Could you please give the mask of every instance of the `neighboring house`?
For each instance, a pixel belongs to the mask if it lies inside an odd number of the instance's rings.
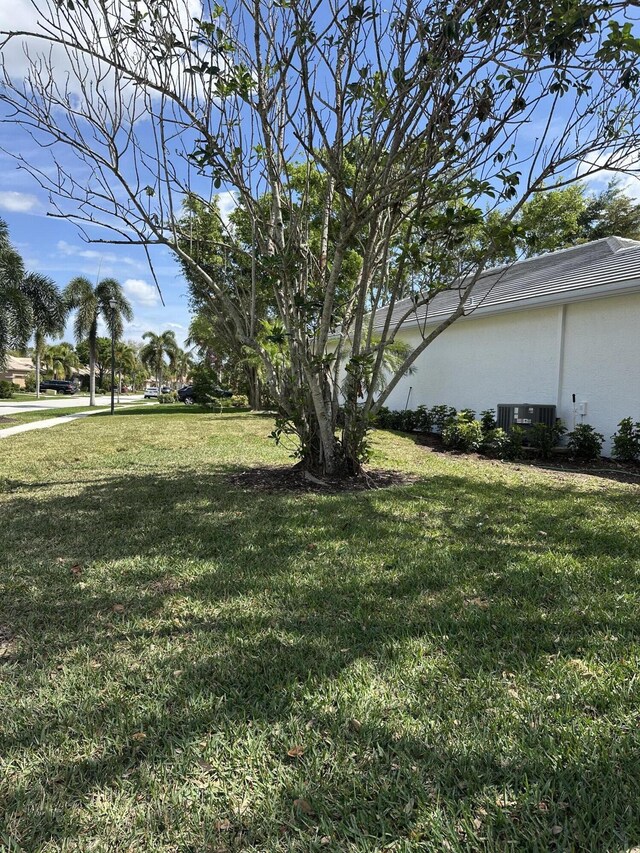
[[[640,422],[640,241],[611,237],[488,271],[480,277],[468,306],[468,316],[460,318],[427,348],[415,363],[416,371],[402,378],[385,403],[392,409],[414,408],[421,404],[430,406],[441,403],[480,411],[505,403],[552,404],[570,431],[576,423],[588,422],[605,436],[604,454],[611,452],[610,438],[623,416]],[[458,306],[458,289],[434,296],[425,317],[425,307],[418,310],[404,322],[398,338],[413,346]],[[397,304],[393,315],[398,318],[412,306],[410,298]]]
[[[35,366],[31,358],[8,356],[5,370],[0,372],[0,379],[8,380],[23,388],[25,387],[25,381],[28,375],[35,371]]]

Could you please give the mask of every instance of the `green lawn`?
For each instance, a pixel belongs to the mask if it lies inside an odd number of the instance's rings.
[[[18,403],[40,400],[53,399],[51,400],[60,399],[60,396],[55,392],[50,391],[48,392],[42,391],[39,398],[35,393],[18,392],[14,392],[13,397],[6,401],[17,405]],[[73,397],[87,397],[89,396],[88,392],[77,392]]]
[[[640,609],[640,488],[583,476],[555,476],[501,463],[476,462],[429,452],[406,437],[377,433],[373,465],[418,474],[413,485],[349,494],[258,493],[232,484],[230,476],[259,465],[290,464],[285,453],[266,438],[272,424],[266,417],[153,407],[147,412],[92,418],[0,441],[0,819],[0,849],[10,851],[332,851],[624,851],[640,844]]]
[[[62,417],[79,413],[88,413],[92,411],[91,407],[85,406],[71,407],[60,409],[39,409],[21,413],[8,415],[4,416],[0,406],[0,430],[22,424],[29,423],[36,421]],[[120,404],[116,404],[116,410],[121,406],[129,406],[139,414],[145,410],[133,403],[129,404],[124,402]],[[97,408],[104,410],[106,407],[103,405]],[[110,416],[110,411],[105,413]],[[98,413],[97,417],[102,416]]]
[[[63,409],[45,410],[41,409],[17,414],[4,415],[0,407],[0,430],[35,421],[44,420],[66,416],[79,413],[91,411],[87,406],[82,406],[78,407],[71,407]]]

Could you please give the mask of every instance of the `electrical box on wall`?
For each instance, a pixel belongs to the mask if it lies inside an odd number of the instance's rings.
[[[587,414],[588,408],[588,404],[586,401],[582,401],[579,405],[578,411],[581,416],[586,416]]]

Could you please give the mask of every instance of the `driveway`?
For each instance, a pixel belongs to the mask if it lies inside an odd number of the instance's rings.
[[[29,402],[19,403],[12,401],[0,401],[0,416],[8,416],[16,414],[38,411],[56,410],[68,408],[89,407],[89,396],[77,397],[73,395],[61,397],[45,397],[38,401],[34,400]],[[139,402],[143,400],[143,394],[135,394],[131,395],[121,395],[120,404]],[[96,395],[96,403],[98,407],[110,406],[110,395]]]

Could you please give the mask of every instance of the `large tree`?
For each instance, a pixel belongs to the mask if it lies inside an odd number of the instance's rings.
[[[205,2],[195,17],[190,0],[172,0],[144,7],[134,0],[32,0],[40,15],[34,32],[6,32],[5,48],[22,39],[29,66],[26,79],[13,77],[8,66],[0,98],[37,140],[65,144],[82,163],[81,178],[61,159],[55,170],[39,169],[24,157],[19,162],[57,198],[58,212],[88,226],[110,226],[118,241],[170,246],[207,289],[209,308],[260,361],[282,418],[280,428],[296,433],[305,466],[328,473],[359,470],[369,419],[411,365],[438,335],[469,310],[469,299],[484,268],[512,242],[512,222],[531,195],[552,182],[567,184],[605,169],[626,169],[638,154],[638,42],[623,16],[635,7],[621,0],[456,0],[370,2],[298,0],[235,0],[226,6]],[[244,239],[250,286],[241,293],[193,252],[181,215],[183,200],[195,198],[208,208],[217,189],[235,193],[249,219],[249,237]],[[449,316],[427,330],[380,392],[379,377],[404,319],[424,311],[440,290],[453,287],[459,299]],[[274,308],[269,335],[257,315],[258,281],[270,287]],[[237,243],[226,221],[221,221],[217,241],[220,256]],[[515,201],[507,216],[482,218],[488,201],[498,210]],[[393,313],[400,297],[414,295],[406,312]],[[350,274],[354,251],[358,257],[357,275]]]
[[[640,240],[640,203],[629,196],[616,180],[611,180],[605,189],[591,194],[584,183],[577,183],[563,188],[551,188],[536,194],[520,207],[520,211],[514,220],[518,226],[512,243],[501,260],[506,261],[521,257],[527,257],[564,248],[588,241],[614,236]],[[495,213],[494,217],[510,216],[510,210],[502,214]]]
[[[117,339],[122,336],[124,320],[130,321],[134,318],[130,303],[126,298],[119,282],[112,278],[105,278],[93,285],[86,277],[79,276],[73,279],[65,288],[64,297],[69,310],[75,311],[74,330],[76,341],[80,342],[86,338],[88,342],[90,379],[90,405],[95,407],[95,379],[97,356],[98,323],[101,318],[111,335]],[[113,300],[115,307],[110,307]]]

